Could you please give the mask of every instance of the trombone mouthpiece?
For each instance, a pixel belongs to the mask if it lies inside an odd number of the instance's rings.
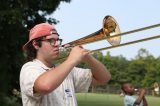
[[[138,90],[139,89],[135,89],[133,90],[137,92]]]

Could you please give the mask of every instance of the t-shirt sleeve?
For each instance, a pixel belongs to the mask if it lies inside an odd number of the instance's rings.
[[[45,72],[45,70],[43,68],[39,67],[35,66],[37,65],[32,65],[29,64],[25,65],[24,65],[21,70],[20,77],[21,91],[23,93],[26,95],[30,96],[36,99],[40,98],[41,96],[40,94],[36,93],[34,93],[33,89],[35,81],[41,74]]]
[[[91,83],[92,79],[92,74],[90,69],[84,69],[75,67],[72,72],[73,72],[73,78],[75,90],[76,93],[81,92],[87,92]]]

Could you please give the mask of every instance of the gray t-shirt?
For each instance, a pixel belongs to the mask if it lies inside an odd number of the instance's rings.
[[[124,101],[124,105],[127,106],[133,106],[134,102],[135,104],[136,98],[134,96],[126,95],[125,94]],[[143,100],[139,105],[135,105],[138,106],[143,106]]]
[[[42,74],[48,70],[48,71],[51,69],[46,66],[40,61],[36,59],[34,60],[23,65],[23,66],[20,73],[20,82],[21,94],[22,98],[23,106],[77,106],[77,102],[76,98],[75,93],[82,92],[87,92],[89,87],[91,83],[92,77],[91,70],[89,69],[85,69],[74,67],[70,73],[60,86],[50,93],[44,96],[39,95],[41,94],[35,93],[33,92],[33,88],[35,80]]]

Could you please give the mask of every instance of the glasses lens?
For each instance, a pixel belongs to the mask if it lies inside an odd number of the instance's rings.
[[[56,39],[53,38],[49,39],[44,39],[41,41],[46,41],[50,43],[50,45],[54,46],[56,43],[56,41],[58,45],[61,45],[62,41],[62,39]]]
[[[48,41],[49,41],[51,45],[55,45],[56,41],[55,39],[48,39]]]
[[[62,41],[62,39],[56,39],[58,40],[54,39],[48,39],[48,41],[49,41],[51,45],[55,45],[57,41],[58,46],[59,45],[61,45]]]

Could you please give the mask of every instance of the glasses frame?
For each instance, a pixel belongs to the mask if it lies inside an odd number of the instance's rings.
[[[44,40],[44,38],[39,41],[45,41],[49,42],[51,46],[54,46],[56,43],[57,41],[58,45],[61,45],[63,40],[59,38],[57,39],[52,38],[48,39],[45,38]]]

